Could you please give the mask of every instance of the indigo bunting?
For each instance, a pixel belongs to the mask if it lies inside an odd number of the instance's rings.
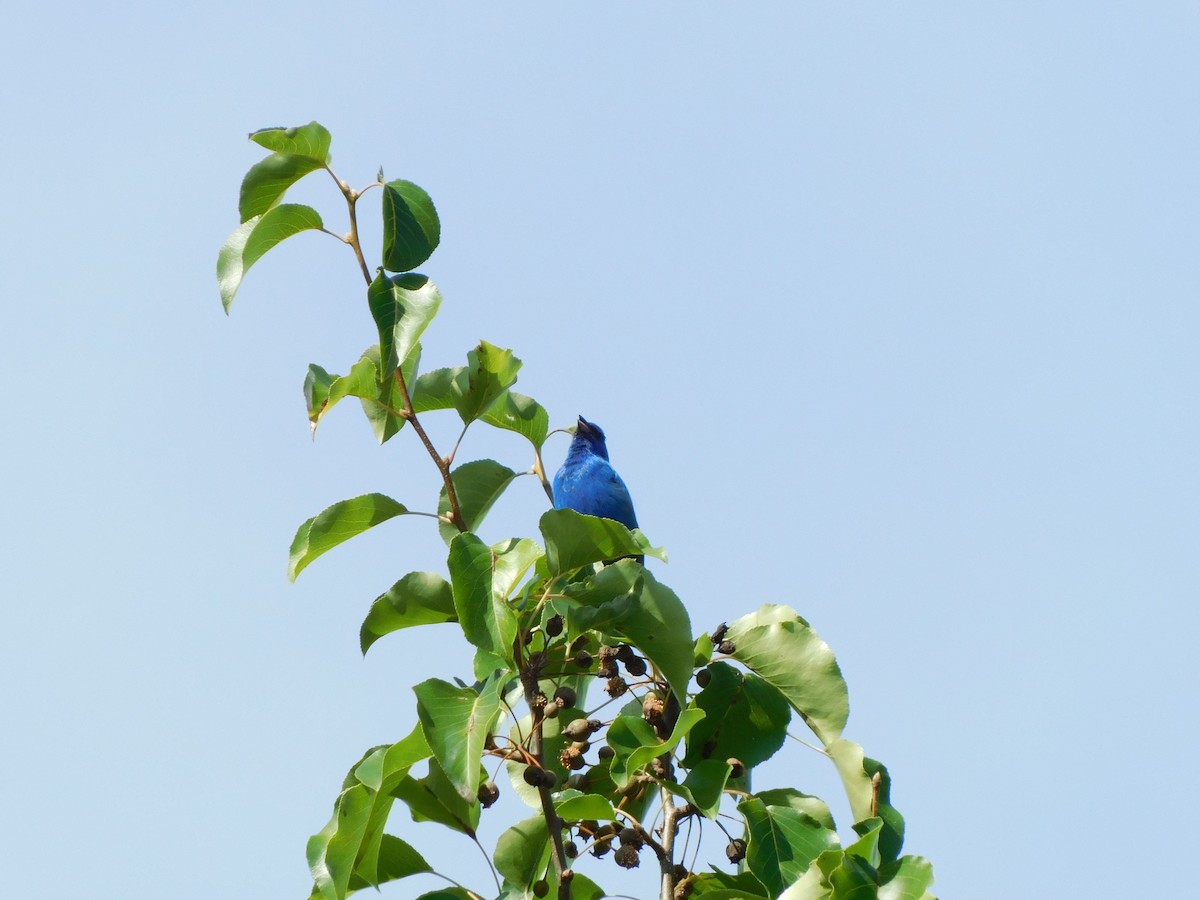
[[[604,433],[599,426],[579,416],[575,434],[563,464],[554,477],[553,486],[554,507],[558,509],[571,509],[579,513],[612,519],[633,530],[638,525],[630,493],[624,482],[610,463]]]

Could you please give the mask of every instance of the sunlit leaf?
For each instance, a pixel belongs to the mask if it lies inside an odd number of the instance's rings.
[[[934,881],[933,868],[929,860],[922,857],[909,855],[902,857],[883,866],[879,871],[880,885],[878,892],[878,900],[925,900]]]
[[[708,667],[709,682],[696,696],[693,702],[707,713],[705,720],[697,726],[689,737],[685,765],[693,765],[706,758],[726,759],[735,757],[748,767],[753,767],[771,757],[783,745],[791,715],[790,706],[779,690],[753,673],[742,673],[726,662],[715,662]]]
[[[273,208],[244,222],[229,238],[219,253],[217,264],[217,275],[220,294],[224,308],[227,313],[245,274],[258,259],[283,240],[303,231],[324,228],[318,212],[307,205],[285,204]]]
[[[682,784],[663,782],[667,788],[693,804],[702,814],[711,819],[715,819],[719,811],[725,785],[732,770],[731,766],[723,760],[707,759],[697,763],[691,768]]]
[[[535,447],[540,449],[546,439],[549,428],[549,419],[547,411],[536,401],[529,397],[510,390],[503,392],[481,416],[482,420],[496,427],[520,434],[530,441]]]
[[[749,868],[774,896],[800,878],[813,860],[822,853],[839,846],[838,835],[810,816],[793,808],[768,806],[759,799],[752,797],[739,804],[738,809],[746,818],[749,836],[746,859]]]
[[[519,474],[492,459],[479,459],[465,463],[452,471],[451,475],[460,509],[467,531],[475,533],[494,504]],[[439,521],[439,532],[448,545],[459,532],[455,525]],[[444,516],[449,515],[451,507],[447,491],[444,484],[439,495],[438,514]]]
[[[828,744],[826,748],[835,765],[842,780],[856,823],[877,816],[885,823],[880,839],[880,851],[884,862],[897,859],[903,846],[905,826],[903,816],[890,802],[890,776],[882,763],[866,757],[861,745],[843,739]],[[874,781],[878,775],[878,786]]]
[[[249,135],[249,139],[268,150],[310,158],[322,163],[328,163],[331,140],[330,132],[318,123],[314,121],[303,126],[291,127],[276,127],[257,130]]]
[[[506,881],[522,889],[527,888],[539,879],[549,860],[550,852],[550,840],[545,817],[540,815],[523,820],[502,833],[497,841],[494,859],[496,869]]]
[[[390,277],[381,270],[368,288],[368,303],[378,331],[381,362],[379,380],[391,379],[399,361],[408,356],[439,309],[443,298],[435,284],[424,275],[412,273]]]
[[[693,708],[682,711],[669,738],[664,741],[659,739],[650,723],[640,716],[621,715],[614,720],[606,733],[606,741],[616,753],[610,767],[614,781],[619,788],[624,787],[638,770],[656,757],[671,750],[705,714]]]
[[[288,573],[291,581],[314,560],[332,548],[384,521],[409,512],[404,505],[380,493],[371,493],[333,504],[300,526],[291,545]]]
[[[795,611],[785,606],[767,604],[754,613],[740,618],[729,626],[726,639],[734,644],[734,657],[779,690],[819,738],[827,745],[840,736],[848,715],[848,697],[846,685],[831,649]]]
[[[394,180],[384,185],[382,204],[383,226],[383,268],[393,272],[406,272],[419,266],[430,257],[440,241],[440,224],[435,206],[427,193],[414,183],[403,180]]]
[[[273,153],[251,167],[244,178],[240,188],[239,209],[242,223],[264,213],[276,205],[295,182],[322,166],[322,162],[309,157],[280,153]]]
[[[427,821],[436,822],[474,838],[478,825],[481,807],[477,798],[465,799],[445,775],[435,759],[429,761],[429,773],[419,780],[409,775],[403,778],[392,792],[393,796],[406,804],[414,821]],[[480,770],[478,784],[486,778],[486,773]]]
[[[486,736],[491,732],[500,714],[502,679],[491,679],[479,693],[472,688],[462,688],[439,679],[429,679],[413,687],[417,697],[417,709],[425,739],[446,776],[464,798],[469,800],[475,797],[478,786],[478,774]]]
[[[406,575],[374,601],[369,612],[360,629],[360,645],[363,653],[382,636],[403,629],[422,625],[457,621],[451,586],[440,575],[426,572],[414,572]]]
[[[563,820],[569,822],[575,822],[590,819],[594,820],[607,821],[616,820],[616,814],[610,801],[606,798],[593,793],[569,792],[564,791],[562,795],[555,799],[555,809]]]
[[[557,509],[544,512],[539,521],[539,527],[545,542],[547,563],[551,575],[566,573],[595,562],[607,561],[629,556],[648,555],[665,560],[665,553],[659,548],[653,548],[639,531],[631,531],[615,520],[581,514],[571,509]]]
[[[660,671],[677,697],[685,698],[692,671],[693,649],[691,625],[686,609],[673,591],[656,580],[646,569],[632,561],[625,560],[606,567],[585,581],[573,583],[565,588],[568,595],[581,602],[569,609],[568,628],[573,635],[592,629],[625,641],[640,650]]]
[[[505,660],[511,660],[517,629],[516,615],[503,598],[497,597],[493,589],[493,551],[474,534],[465,533],[456,536],[451,543],[448,561],[455,607],[464,635],[470,643]]]

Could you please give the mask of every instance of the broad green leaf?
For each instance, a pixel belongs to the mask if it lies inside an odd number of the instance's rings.
[[[464,635],[471,644],[508,661],[513,659],[513,644],[517,631],[516,615],[503,598],[498,598],[493,589],[493,550],[473,534],[466,533],[455,536],[450,546],[448,561],[455,607]]]
[[[805,813],[815,819],[830,830],[836,830],[834,819],[827,804],[818,797],[806,794],[791,788],[777,788],[764,790],[755,792],[755,796],[768,806],[790,807]]]
[[[416,874],[432,872],[432,868],[418,851],[402,839],[389,834],[382,834],[373,855],[360,860],[350,881],[350,889],[354,890],[369,887],[375,887]]]
[[[875,900],[878,896],[878,873],[870,864],[856,855],[847,852],[842,855],[840,864],[827,875],[827,880],[831,887],[830,900]]]
[[[409,775],[402,779],[392,792],[392,796],[406,804],[414,822],[430,821],[439,823],[474,838],[478,824],[481,807],[477,798],[465,799],[450,782],[434,758],[429,761],[429,773],[419,780]],[[480,770],[477,784],[486,779],[486,772]]]
[[[524,889],[540,878],[550,858],[550,839],[545,818],[541,816],[534,816],[518,823],[501,834],[497,842],[494,857],[495,868],[505,880],[515,886]]]
[[[839,846],[837,834],[806,814],[793,808],[768,806],[759,799],[753,797],[739,804],[738,809],[746,818],[749,836],[746,861],[749,868],[775,897],[802,876],[814,859],[822,853]]]
[[[874,868],[878,867],[881,862],[879,847],[880,843],[880,836],[884,826],[883,820],[877,817],[873,817],[854,823],[854,830],[859,836],[858,840],[845,847],[845,852],[859,857]]]
[[[529,397],[512,391],[504,391],[481,416],[482,420],[493,426],[521,434],[531,442],[535,448],[541,448],[546,439],[549,427],[548,412],[536,401]]]
[[[292,185],[308,174],[322,167],[323,163],[313,158],[282,153],[274,153],[252,166],[241,183],[239,203],[239,211],[242,222],[263,214],[276,205]]]
[[[611,821],[616,819],[616,814],[611,802],[606,798],[593,793],[586,794],[576,791],[569,796],[565,796],[568,792],[563,791],[563,795],[555,799],[555,809],[563,820],[569,822],[575,822],[590,819],[604,821]]]
[[[743,673],[723,661],[709,665],[710,681],[696,696],[693,702],[707,713],[706,717],[689,736],[685,765],[691,766],[706,758],[720,759],[737,758],[750,768],[770,758],[783,745],[791,713],[790,706],[779,690],[753,673]]]
[[[426,572],[414,572],[408,574],[394,584],[392,588],[375,600],[360,630],[360,644],[363,654],[380,637],[401,629],[422,625],[457,621],[451,587],[440,575]]]
[[[748,870],[730,874],[722,871],[714,866],[712,871],[697,873],[692,882],[694,896],[702,896],[710,900],[734,900],[734,898],[768,898],[767,888]]]
[[[455,887],[444,888],[420,895],[416,900],[478,900],[478,896],[463,888]]]
[[[269,150],[311,158],[323,164],[328,162],[331,139],[330,132],[314,120],[305,126],[268,128],[257,130],[249,135],[249,139]]]
[[[530,569],[542,555],[542,550],[535,542],[527,538],[510,538],[492,545],[493,561],[493,570],[492,585],[494,594],[500,598],[508,599]]]
[[[408,512],[407,508],[391,498],[379,493],[371,493],[334,504],[300,526],[291,545],[288,574],[291,581],[314,560],[332,548],[384,521]]]
[[[258,259],[283,240],[302,231],[323,228],[323,223],[318,213],[310,207],[297,204],[284,204],[273,208],[244,222],[229,238],[219,253],[217,264],[218,285],[224,309],[227,313],[245,274]]]
[[[476,532],[495,502],[519,474],[492,459],[479,459],[465,463],[452,471],[451,476],[455,489],[461,513],[468,532]],[[460,533],[454,525],[444,522],[438,522],[439,532],[448,545]],[[438,514],[446,517],[450,511],[450,501],[444,484],[439,495]]]
[[[880,886],[878,890],[878,900],[925,900],[934,880],[932,864],[923,857],[909,855],[900,858],[880,868]]]
[[[732,768],[727,762],[714,759],[701,761],[692,767],[682,784],[662,782],[669,790],[683,797],[698,808],[702,814],[711,819],[715,819],[719,811],[724,789]]]
[[[384,185],[382,204],[383,226],[383,268],[395,272],[406,272],[419,266],[430,257],[440,241],[440,223],[432,200],[424,190],[410,181],[395,180]]]
[[[375,798],[373,792],[360,784],[342,792],[336,801],[332,818],[322,831],[310,838],[307,845],[307,858],[314,880],[314,893],[326,900],[343,900],[347,894],[356,859],[369,823]]]
[[[604,900],[612,895],[603,889],[590,879],[574,870],[571,881],[571,900]],[[549,896],[556,896],[558,881],[552,867],[548,874],[551,890]]]
[[[606,518],[584,515],[569,509],[557,509],[544,512],[538,523],[545,542],[547,563],[551,575],[563,574],[593,563],[640,555],[650,555],[665,560],[665,555],[660,548],[652,548],[639,532],[632,532],[620,523]]]
[[[375,792],[390,793],[408,773],[409,769],[416,763],[429,758],[432,754],[419,723],[405,738],[395,744],[381,746],[368,753],[351,771],[349,781],[343,787],[349,787],[356,783],[361,784]]]
[[[885,822],[879,843],[882,858],[886,863],[895,860],[902,850],[905,827],[903,816],[890,802],[890,776],[882,763],[866,757],[861,745],[842,739],[828,744],[826,748],[840,775],[855,821],[859,822],[877,816]],[[874,787],[873,779],[877,774],[879,779],[878,790]]]
[[[677,697],[685,698],[692,672],[693,646],[691,626],[686,609],[671,589],[660,583],[644,568],[632,561],[624,560],[604,568],[586,581],[574,583],[566,588],[566,594],[581,602],[569,610],[568,626],[570,633],[577,634],[590,629],[624,640],[639,649],[660,671]]]
[[[458,367],[433,369],[422,373],[413,383],[411,396],[415,412],[420,413],[430,411],[454,408],[460,379],[465,381],[466,367]]]
[[[741,618],[730,625],[726,637],[736,647],[732,656],[778,689],[825,745],[839,738],[848,716],[848,696],[845,683],[832,651],[803,618],[788,607],[768,604],[756,612]]]
[[[682,711],[670,737],[661,742],[650,723],[640,716],[622,715],[617,717],[606,732],[606,742],[616,751],[610,766],[612,777],[618,788],[624,788],[636,772],[656,757],[673,749],[678,743],[705,714],[699,710],[691,708]]]
[[[475,798],[478,787],[478,776],[485,739],[494,727],[501,710],[501,679],[491,679],[480,692],[470,688],[461,688],[439,679],[429,679],[413,687],[417,697],[417,710],[425,738],[443,772],[466,801]]]
[[[522,363],[511,351],[491,344],[481,340],[478,345],[468,353],[468,364],[465,369],[466,389],[456,396],[456,408],[463,422],[468,423],[480,417],[516,379]]]
[[[320,422],[338,402],[349,396],[359,398],[379,442],[383,443],[402,428],[406,420],[403,415],[403,396],[394,378],[379,382],[379,353],[377,344],[367,349],[346,376],[335,375],[314,364],[310,364],[304,385],[306,405],[311,430],[314,436]],[[421,348],[419,343],[412,348],[402,367],[405,378],[411,380],[418,366]]]
[[[400,360],[406,358],[436,314],[443,299],[435,284],[424,275],[412,273],[389,277],[381,269],[368,289],[368,303],[378,329],[381,364],[379,374],[381,382],[392,378]]]

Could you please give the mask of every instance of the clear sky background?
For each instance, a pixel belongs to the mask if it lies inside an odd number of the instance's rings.
[[[246,132],[318,119],[332,130],[334,168],[353,184],[369,183],[379,165],[428,189],[442,213],[443,245],[425,267],[447,299],[425,343],[426,365],[455,365],[479,338],[514,348],[525,361],[520,385],[565,426],[580,412],[603,424],[648,536],[672,553],[656,571],[689,605],[697,632],[773,601],[794,605],[836,650],[852,692],[848,735],[891,768],[912,851],[933,858],[942,898],[1189,896],[1194,891],[1196,718],[1200,423],[1200,8],[1193,3],[334,4],[218,2],[190,6],[22,4],[7,12],[0,42],[2,356],[7,383],[2,428],[0,841],[11,895],[38,898],[304,898],[304,840],[325,823],[344,771],[366,747],[402,737],[415,721],[410,683],[467,672],[465,645],[450,627],[389,637],[362,659],[356,633],[370,601],[407,570],[437,568],[444,552],[428,519],[398,519],[335,551],[288,585],[285,554],[297,524],[334,501],[371,490],[432,507],[437,477],[408,433],[380,448],[354,406],[339,407],[310,442],[300,386],[308,362],[342,372],[374,338],[360,276],[347,249],[321,234],[299,235],[254,268],[226,319],[213,278],[217,250],[237,223],[237,185],[260,154]],[[476,886],[488,884],[477,856],[398,811],[393,828]],[[483,537],[534,534],[545,500],[533,479],[521,479],[498,506]],[[837,784],[819,756],[796,746],[763,777],[837,799]],[[479,432],[463,452],[529,465],[521,440]],[[297,193],[345,228],[333,185],[313,175]],[[607,862],[593,871],[610,890],[646,891]],[[377,200],[363,203],[368,252],[378,253]],[[385,887],[384,896],[414,897],[430,880]],[[549,441],[547,465],[558,466],[567,441]],[[456,431],[445,418],[430,423],[442,442]]]

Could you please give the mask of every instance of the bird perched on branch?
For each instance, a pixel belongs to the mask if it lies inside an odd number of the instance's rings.
[[[639,527],[629,490],[610,462],[604,433],[599,426],[579,416],[575,434],[563,464],[554,477],[553,486],[553,501],[556,509],[571,509],[579,513],[612,519],[631,529]]]

